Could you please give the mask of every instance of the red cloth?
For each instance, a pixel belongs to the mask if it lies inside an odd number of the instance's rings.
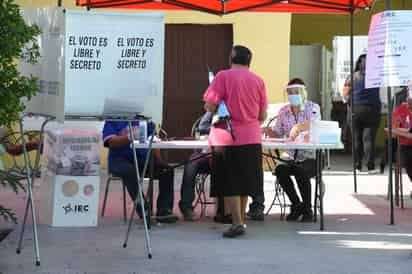
[[[351,5],[352,1],[354,6],[355,11],[360,8],[371,6],[376,0],[324,0],[323,1],[315,0],[295,0],[291,3],[284,1],[276,1],[272,2],[267,0],[238,0],[224,1],[224,8],[221,0],[170,0],[166,3],[156,0],[151,1],[143,0],[76,0],[76,4],[83,6],[89,6],[91,8],[121,8],[159,10],[197,10],[220,15],[239,11],[268,12],[280,12],[303,13],[344,13],[349,14],[351,10]]]
[[[406,117],[409,116],[410,128],[412,125],[412,113],[409,109],[408,103],[404,103],[395,108],[394,113],[393,111],[392,123],[395,127],[406,128]],[[405,145],[412,146],[412,140],[408,139],[409,138],[400,137],[400,143],[401,145]]]

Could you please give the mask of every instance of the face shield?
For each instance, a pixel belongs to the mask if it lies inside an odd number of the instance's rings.
[[[293,85],[288,85],[285,89],[286,92],[288,96],[288,100],[291,105],[303,109],[305,102],[306,104],[307,97],[307,93],[305,85],[297,84],[291,84]]]

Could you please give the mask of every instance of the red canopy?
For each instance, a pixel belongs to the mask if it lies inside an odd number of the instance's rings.
[[[222,15],[242,11],[271,12],[311,13],[349,13],[353,10],[354,12],[359,9],[367,9],[377,0],[76,0],[76,4],[82,6],[89,8],[125,8],[136,9],[169,10],[194,10],[206,12],[218,15]]]

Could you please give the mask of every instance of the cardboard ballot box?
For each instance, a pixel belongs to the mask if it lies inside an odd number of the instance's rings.
[[[100,183],[100,158],[102,147],[102,142],[101,133],[96,131],[64,130],[55,130],[47,133],[44,140],[44,146],[42,162],[42,173],[40,217],[42,222],[54,226],[78,227],[97,226],[98,222],[99,189]]]

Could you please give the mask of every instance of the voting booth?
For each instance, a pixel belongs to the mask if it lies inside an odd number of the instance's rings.
[[[27,23],[38,25],[42,32],[38,39],[41,57],[37,64],[31,64],[21,61],[19,67],[21,74],[37,76],[39,80],[39,93],[24,104],[28,113],[43,113],[55,117],[58,122],[50,122],[46,128],[42,165],[42,179],[40,195],[40,214],[42,222],[55,226],[96,226],[98,213],[100,176],[100,156],[103,147],[101,133],[102,120],[108,117],[120,119],[126,115],[141,114],[151,118],[156,124],[161,123],[163,103],[164,37],[164,13],[143,13],[135,14],[115,12],[100,12],[67,10],[57,7],[53,8],[25,9],[21,11]],[[36,129],[35,121],[24,124]],[[141,133],[148,134],[141,128]]]

